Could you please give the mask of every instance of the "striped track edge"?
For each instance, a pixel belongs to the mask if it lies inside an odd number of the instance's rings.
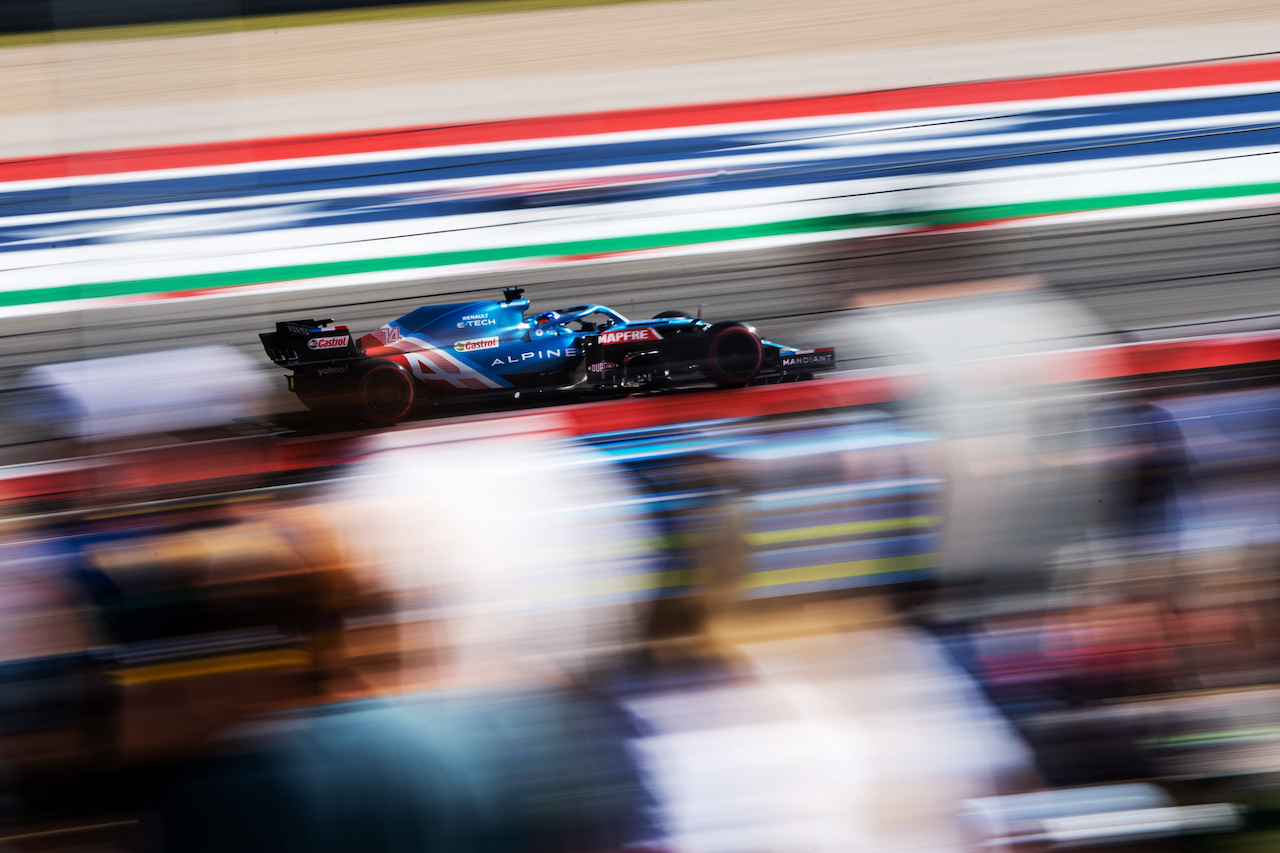
[[[11,466],[0,470],[0,505],[108,494],[144,494],[161,487],[282,474],[332,467],[377,450],[492,435],[533,438],[548,436],[588,435],[677,424],[797,413],[831,408],[883,404],[910,396],[920,380],[910,372],[865,372],[825,377],[815,381],[723,391],[695,392],[556,407],[529,412],[412,424],[374,434],[356,433],[311,437],[254,436],[213,440],[65,460]],[[1025,377],[1025,381],[1048,385],[1280,362],[1280,331],[1094,347],[1013,357],[1001,361],[1022,362],[1015,371],[995,371],[991,375]]]
[[[1112,94],[1141,91],[1271,82],[1280,78],[1280,59],[1182,65],[1045,77],[1025,78],[774,100],[760,100],[508,120],[455,125],[400,128],[358,132],[244,140],[219,143],[84,152],[0,161],[0,182],[112,174],[178,168],[226,165],[436,147],[801,118],[818,116]]]
[[[973,221],[962,221],[966,211],[942,211],[933,225],[899,224],[891,217],[866,217],[860,225],[852,215],[820,221],[767,223],[738,229],[622,238],[618,239],[401,258],[375,258],[263,270],[241,270],[136,281],[101,282],[26,290],[0,291],[0,319],[76,311],[137,306],[163,301],[220,299],[248,295],[275,294],[542,268],[572,267],[577,265],[780,248],[872,236],[991,230],[1018,227],[1034,227],[1268,207],[1280,202],[1279,184],[1240,188],[1184,190],[1102,199],[1073,199],[970,210]],[[1074,209],[1092,203],[1104,204],[1099,208]],[[468,260],[513,254],[498,260]],[[650,245],[670,240],[670,245]]]

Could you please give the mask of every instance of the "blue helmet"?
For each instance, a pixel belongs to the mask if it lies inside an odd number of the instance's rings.
[[[560,319],[560,313],[553,311],[548,311],[539,314],[536,316],[534,321],[535,325],[543,325],[554,321]]]

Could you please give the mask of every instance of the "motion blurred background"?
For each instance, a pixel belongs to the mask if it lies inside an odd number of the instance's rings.
[[[486,0],[431,4],[282,0],[31,2],[0,8],[0,747],[0,850],[934,851],[1061,849],[1263,851],[1280,844],[1280,384],[1280,218],[1280,17],[1267,2],[1026,3]],[[596,301],[638,318],[673,309],[754,323],[768,339],[836,348],[840,370],[811,382],[642,396],[582,404],[456,408],[376,431],[304,412],[256,340],[280,318],[326,315],[365,331],[424,303],[493,298],[504,286],[524,287],[536,310]]]

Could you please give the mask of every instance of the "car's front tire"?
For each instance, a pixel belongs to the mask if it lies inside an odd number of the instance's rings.
[[[747,323],[729,322],[713,325],[707,332],[707,353],[705,363],[706,374],[714,383],[722,387],[742,387],[754,379],[763,365],[764,353],[762,342],[756,330]]]

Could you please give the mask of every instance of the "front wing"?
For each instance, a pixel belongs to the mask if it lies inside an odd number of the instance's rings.
[[[836,368],[836,360],[834,347],[784,352],[780,354],[780,365],[782,373],[801,373],[819,370],[830,370]]]

